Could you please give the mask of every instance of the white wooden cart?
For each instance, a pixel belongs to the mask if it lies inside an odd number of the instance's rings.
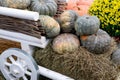
[[[71,78],[56,72],[48,69],[41,66],[38,66],[32,56],[34,50],[34,46],[35,47],[45,48],[49,42],[49,40],[47,40],[45,36],[41,36],[41,39],[24,34],[20,33],[7,31],[2,29],[0,29],[0,38],[6,39],[18,42],[22,43],[21,44],[21,46],[22,50],[17,48],[11,48],[3,52],[0,56],[0,69],[6,80],[34,80],[39,80],[39,76],[42,75],[50,79],[55,80],[75,80]],[[37,12],[33,12],[21,10],[8,8],[2,7],[0,7],[0,15],[10,16],[13,17],[25,19],[36,21],[39,20],[39,14]],[[29,79],[28,78],[29,76]]]

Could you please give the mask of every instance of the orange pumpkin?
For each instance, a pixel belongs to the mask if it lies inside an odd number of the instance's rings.
[[[77,12],[80,16],[84,15],[88,15],[88,10],[93,1],[94,0],[68,0],[67,3],[66,10],[73,10]]]

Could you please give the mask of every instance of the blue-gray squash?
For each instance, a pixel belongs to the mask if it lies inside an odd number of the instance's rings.
[[[57,3],[53,0],[32,0],[30,7],[30,10],[34,11],[39,12],[40,15],[45,15],[54,16],[56,14],[57,10]]]
[[[76,20],[75,24],[75,28],[77,35],[86,35],[84,36],[89,35],[95,34],[98,30],[100,26],[100,20],[95,16],[90,16],[86,15],[88,16],[81,16]]]

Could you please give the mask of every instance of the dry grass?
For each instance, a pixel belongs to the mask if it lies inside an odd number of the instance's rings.
[[[45,67],[58,72],[73,78],[76,80],[115,80],[115,76],[116,77],[118,73],[117,70],[117,66],[110,61],[109,58],[103,57],[93,54],[89,52],[85,49],[81,47],[76,52],[72,53],[66,53],[62,55],[60,55],[54,52],[51,47],[51,44],[49,44],[49,45],[46,49],[42,50],[44,49],[36,49],[36,51],[33,56],[34,56],[34,57],[38,64]],[[111,50],[109,54],[111,54],[112,51]]]

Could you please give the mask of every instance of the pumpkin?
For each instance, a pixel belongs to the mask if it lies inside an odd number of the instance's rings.
[[[31,0],[0,0],[1,6],[12,8],[25,9],[30,5]]]
[[[77,36],[74,35],[69,33],[65,33],[63,34],[62,34],[56,37],[53,41],[53,45],[52,46],[53,50],[59,54],[70,53],[71,53],[78,49],[80,45],[79,38],[78,40]]]
[[[118,65],[120,66],[120,49],[118,49],[114,51],[111,57],[112,61]]]
[[[61,30],[64,32],[71,32],[74,28],[74,23],[76,20],[78,16],[78,15],[75,11],[69,10],[65,11],[60,15],[61,26]]]
[[[57,36],[60,32],[60,26],[56,20],[49,16],[45,15],[40,15],[40,19],[39,17],[40,23],[41,25],[43,30],[45,30],[46,37],[51,38]]]
[[[98,30],[100,26],[100,20],[95,16],[90,16],[86,15],[88,16],[82,16],[77,19],[75,23],[75,28],[77,35],[86,35],[84,36],[95,34]]]
[[[66,10],[74,10],[81,16],[88,14],[88,10],[89,10],[91,3],[92,5],[93,0],[68,0],[67,3]]]
[[[57,5],[55,1],[53,0],[34,0],[31,2],[30,9],[30,10],[34,11],[39,12],[40,15],[45,15],[54,16],[56,14],[57,10]]]
[[[81,43],[83,47],[84,47],[89,51],[93,53],[98,54],[107,52],[110,48],[111,40],[111,38],[108,34],[108,33],[100,29],[99,29],[97,33],[89,36],[86,37],[88,38],[83,37],[83,39],[81,36]]]
[[[3,1],[0,1],[0,6],[3,4],[1,2]]]

